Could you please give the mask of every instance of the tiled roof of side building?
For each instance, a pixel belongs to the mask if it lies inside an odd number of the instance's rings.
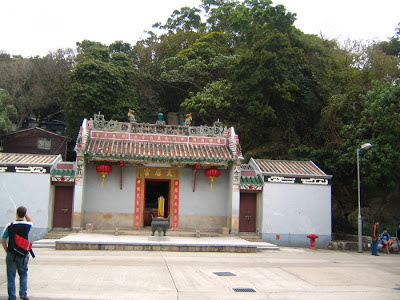
[[[32,154],[10,153],[0,153],[0,165],[14,165],[25,166],[29,165],[30,166],[34,165],[41,166],[52,166],[57,162],[62,160],[60,155],[52,155]]]
[[[255,159],[253,159],[263,174],[264,175],[287,175],[323,177],[333,177],[328,175],[321,170],[318,166],[311,161],[299,161],[279,160]]]

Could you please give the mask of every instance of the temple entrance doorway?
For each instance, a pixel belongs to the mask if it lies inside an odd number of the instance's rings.
[[[144,221],[144,226],[150,226],[153,217],[157,217],[158,209],[158,199],[161,195],[165,198],[164,209],[164,217],[169,217],[169,206],[170,184],[170,180],[165,180],[145,179],[145,190]]]

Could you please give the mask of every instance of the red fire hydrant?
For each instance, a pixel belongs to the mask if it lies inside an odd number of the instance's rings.
[[[315,241],[318,237],[318,236],[314,234],[311,234],[306,237],[310,239],[310,249],[316,250],[314,249],[316,249],[315,245]]]

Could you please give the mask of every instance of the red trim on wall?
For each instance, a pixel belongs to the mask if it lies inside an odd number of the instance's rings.
[[[179,180],[174,180],[173,183],[173,207],[172,224],[172,228],[174,229],[179,227]]]
[[[134,228],[140,228],[141,226],[140,222],[141,208],[141,203],[142,185],[142,179],[138,178],[137,180],[136,178],[135,197],[135,204],[134,223]]]

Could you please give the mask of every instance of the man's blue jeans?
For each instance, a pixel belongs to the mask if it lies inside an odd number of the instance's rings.
[[[16,300],[16,291],[15,283],[16,271],[18,271],[20,281],[20,285],[19,294],[20,298],[28,296],[27,295],[28,268],[29,255],[21,256],[11,252],[7,252],[6,261],[7,266],[7,270],[8,290],[9,300]]]
[[[371,247],[372,251],[372,255],[377,255],[378,253],[378,239],[374,240],[372,237],[372,243]]]

